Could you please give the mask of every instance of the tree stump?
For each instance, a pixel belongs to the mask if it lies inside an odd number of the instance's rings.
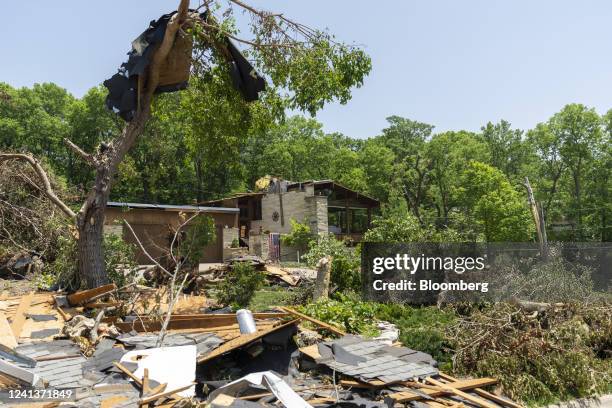
[[[330,256],[325,256],[319,260],[316,266],[317,270],[317,277],[314,290],[313,296],[313,300],[316,301],[322,298],[328,298],[328,294],[329,290],[331,273],[332,262],[333,258]]]

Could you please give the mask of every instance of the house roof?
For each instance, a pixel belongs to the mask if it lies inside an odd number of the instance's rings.
[[[312,184],[316,186],[328,186],[333,189],[338,189],[346,191],[344,192],[354,193],[358,198],[363,199],[372,203],[376,205],[380,205],[380,201],[372,197],[349,188],[333,180],[327,179],[323,180],[311,180],[300,182],[288,182],[288,188],[295,186]]]
[[[265,192],[245,192],[241,193],[237,193],[233,195],[226,197],[218,199],[213,200],[209,200],[201,202],[201,204],[208,204],[219,203],[226,200],[239,199],[237,198],[247,197],[262,196],[266,194]]]
[[[155,204],[139,203],[117,202],[108,202],[107,207],[124,208],[147,209],[170,211],[195,212],[224,213],[239,213],[239,208],[217,207],[200,206],[182,205],[175,205]]]
[[[338,189],[348,193],[353,194],[358,198],[367,201],[376,206],[380,205],[379,200],[351,189],[338,183],[333,180],[326,179],[324,180],[309,180],[300,182],[286,181],[288,190],[289,189],[297,187],[301,185],[314,185],[319,187],[327,185],[333,189]],[[217,204],[222,202],[225,200],[230,200],[245,197],[261,196],[269,193],[266,192],[245,192],[243,193],[239,193],[219,199],[201,202],[201,204]]]

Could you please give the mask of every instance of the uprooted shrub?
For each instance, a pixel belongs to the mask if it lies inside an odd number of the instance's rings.
[[[229,305],[235,308],[242,308],[248,306],[255,293],[263,284],[265,280],[265,276],[262,272],[257,270],[250,264],[246,262],[236,262],[225,276],[225,279],[217,287],[217,291],[216,295],[217,301],[224,305]]]
[[[508,303],[498,303],[479,310],[473,310],[469,316],[461,318],[449,331],[448,336],[455,342],[454,370],[460,374],[468,374],[474,376],[489,376],[498,378],[505,394],[514,399],[529,404],[547,404],[557,400],[591,396],[610,391],[609,387],[612,382],[612,360],[609,354],[612,346],[612,304],[568,304],[540,312],[528,312]]]

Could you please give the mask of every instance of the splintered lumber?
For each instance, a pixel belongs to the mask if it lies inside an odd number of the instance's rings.
[[[100,308],[104,308],[117,307],[122,305],[122,302],[90,302],[92,303],[87,303],[82,307],[91,309]]]
[[[173,390],[167,391],[154,395],[140,399],[138,403],[140,405],[145,405],[157,400],[161,398],[164,398],[172,396],[172,395],[188,389],[192,387],[195,383],[190,384]]]
[[[115,396],[111,396],[105,399],[102,399],[100,403],[101,403],[100,407],[103,408],[113,408],[117,406],[119,406],[120,403],[125,401],[129,399],[130,398],[126,396],[116,395]]]
[[[266,265],[265,273],[269,275],[277,277],[285,282],[291,286],[296,286],[299,282],[299,278],[294,277],[294,276],[282,269],[282,268],[270,265]]]
[[[500,405],[505,406],[511,408],[524,408],[523,406],[514,402],[498,396],[494,394],[480,388],[476,388],[472,390],[479,395],[483,397],[493,401]],[[439,376],[444,379],[453,382],[458,381],[457,379],[447,374],[440,372]]]
[[[30,306],[34,294],[33,292],[21,298],[21,300],[13,318],[10,326],[16,341],[19,339],[24,324],[27,317],[26,314]]]
[[[17,346],[17,342],[13,334],[13,332],[4,313],[0,311],[0,344],[13,349]]]
[[[466,400],[471,402],[476,405],[485,408],[497,408],[497,405],[478,397],[469,394],[456,388],[452,384],[454,383],[443,383],[427,376],[426,381],[429,383],[435,385],[444,390],[461,397]]]
[[[199,314],[197,315],[173,315],[170,319],[167,329],[173,330],[192,329],[209,329],[226,328],[237,323],[236,314]],[[113,324],[122,331],[129,331],[134,330],[138,332],[148,332],[161,330],[162,323],[158,321],[139,319],[132,322],[118,322]],[[254,313],[254,318],[258,320],[263,319],[285,318],[290,315],[287,313]]]
[[[167,383],[163,383],[161,384],[160,384],[156,387],[152,389],[147,393],[146,392],[143,396],[145,397],[150,396],[164,392],[166,387],[167,387]]]
[[[335,334],[339,336],[344,336],[346,333],[342,330],[338,328],[306,315],[288,307],[281,307],[281,309],[295,316],[308,321]]]
[[[449,383],[443,384],[455,390],[469,390],[490,385],[496,384],[497,380],[493,378],[481,378],[477,379],[460,380]],[[422,395],[408,391],[393,393],[388,396],[398,402],[412,401],[422,399]],[[446,388],[442,391],[438,391],[424,388],[419,391],[431,397],[436,397],[448,394],[453,392]]]
[[[113,362],[114,365],[135,382],[142,388],[143,386],[143,381],[139,378],[135,376],[132,372],[120,363],[118,362]]]
[[[95,298],[98,298],[102,296],[117,290],[117,287],[114,283],[87,290],[75,292],[75,293],[67,296],[67,299],[70,304],[74,306],[83,304],[83,303],[91,301]]]
[[[252,334],[242,335],[223,344],[219,347],[206,355],[198,358],[197,362],[200,363],[208,361],[226,353],[227,353],[247,345],[269,334],[288,326],[296,324],[300,319],[296,319],[268,329],[262,330]]]
[[[149,381],[149,372],[148,368],[144,368],[144,372],[142,382],[142,390],[143,394],[146,394],[150,392]]]

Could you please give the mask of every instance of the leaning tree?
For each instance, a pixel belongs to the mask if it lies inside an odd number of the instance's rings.
[[[104,82],[109,91],[106,104],[126,121],[123,131],[113,139],[101,144],[95,152],[87,152],[69,140],[65,140],[68,147],[95,171],[95,180],[80,208],[74,209],[62,201],[54,192],[48,177],[38,160],[29,154],[17,153],[0,153],[0,161],[19,160],[29,163],[39,177],[39,186],[53,203],[73,222],[77,232],[78,268],[82,284],[87,287],[96,287],[108,283],[108,275],[104,268],[103,247],[103,227],[106,207],[114,180],[120,164],[143,132],[147,123],[152,116],[152,104],[157,94],[181,90],[187,86],[190,75],[206,79],[206,72],[222,69],[232,80],[227,82],[248,101],[263,99],[283,108],[298,109],[313,114],[328,102],[336,100],[342,103],[349,101],[351,88],[360,86],[371,67],[371,60],[359,47],[339,42],[326,30],[314,29],[294,21],[281,14],[260,10],[239,0],[224,2],[206,0],[196,9],[189,9],[189,0],[181,0],[177,11],[162,16],[135,40],[129,59],[115,76]],[[247,21],[243,30],[238,29],[237,20]]]

